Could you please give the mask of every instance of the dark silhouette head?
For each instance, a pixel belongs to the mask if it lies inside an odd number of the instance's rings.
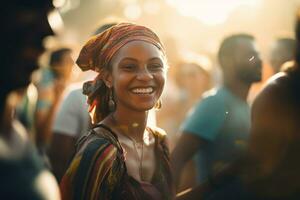
[[[3,36],[1,53],[2,57],[1,61],[2,69],[0,81],[1,87],[1,95],[3,96],[11,91],[28,85],[30,81],[31,73],[38,68],[37,59],[44,51],[43,40],[46,36],[53,35],[53,32],[48,21],[48,14],[53,8],[51,0],[30,0],[26,1],[18,0],[10,0],[2,3],[1,8],[1,18],[7,20],[6,23],[2,23],[1,28]]]
[[[224,39],[220,46],[218,53],[218,58],[221,68],[223,72],[225,82],[230,81],[238,81],[251,84],[251,83],[256,82],[261,80],[261,74],[262,62],[258,51],[256,45],[254,37],[248,34],[236,34],[228,37]]]

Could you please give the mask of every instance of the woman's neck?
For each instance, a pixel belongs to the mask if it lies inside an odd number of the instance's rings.
[[[109,116],[111,120],[112,124],[121,134],[125,134],[133,139],[138,142],[143,141],[143,137],[144,133],[147,123],[148,112],[123,112],[119,110],[117,110]]]

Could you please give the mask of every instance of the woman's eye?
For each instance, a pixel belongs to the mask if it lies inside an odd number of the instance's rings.
[[[160,64],[150,64],[149,67],[149,69],[154,70],[159,70],[163,69],[163,66]]]
[[[124,65],[123,64],[122,69],[127,70],[134,70],[135,69],[135,65],[131,64],[126,64],[128,65]]]

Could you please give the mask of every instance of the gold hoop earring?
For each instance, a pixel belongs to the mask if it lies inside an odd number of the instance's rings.
[[[115,111],[116,107],[116,104],[113,98],[113,93],[111,88],[109,88],[110,92],[109,90],[109,96],[108,107],[110,112],[111,112]]]
[[[162,102],[160,98],[155,104],[154,107],[156,110],[160,110],[162,106]]]

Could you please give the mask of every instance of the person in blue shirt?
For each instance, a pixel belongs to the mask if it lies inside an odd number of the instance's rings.
[[[172,165],[174,172],[175,183],[178,185],[181,172],[186,163],[195,156],[197,160],[198,183],[202,183],[208,180],[214,174],[220,171],[240,156],[243,151],[246,147],[250,126],[250,114],[249,107],[246,101],[248,92],[252,83],[260,81],[262,72],[262,62],[253,36],[246,34],[236,34],[225,38],[220,47],[218,54],[219,63],[223,72],[223,85],[208,92],[202,98],[189,113],[182,125],[180,130],[181,136],[171,156]]]

